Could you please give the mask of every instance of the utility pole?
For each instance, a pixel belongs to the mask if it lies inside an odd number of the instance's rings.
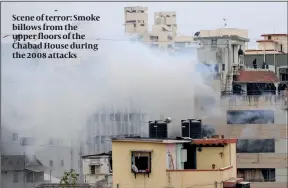
[[[80,172],[79,171],[80,177],[80,183],[84,183],[83,174],[83,168],[82,157],[83,153],[82,142],[80,142],[80,146],[79,159],[80,159],[79,162],[79,168],[80,166],[79,170]]]

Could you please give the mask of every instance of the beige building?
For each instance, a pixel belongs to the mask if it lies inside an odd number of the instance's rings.
[[[236,179],[236,139],[226,139],[222,138],[186,140],[160,139],[134,138],[116,138],[112,140],[113,178],[113,188],[129,187],[134,188],[140,187],[159,188],[188,188],[192,187],[215,188],[226,188],[236,187],[244,187],[249,186],[249,182],[243,182],[242,178]]]
[[[124,8],[125,28],[125,33],[138,34],[143,34],[148,32],[148,9],[147,7],[143,7],[137,6],[135,7],[126,7]]]
[[[166,49],[176,51],[182,49],[180,48],[185,48],[190,47],[193,42],[193,36],[177,36],[177,29],[178,29],[176,17],[176,12],[172,11],[168,12],[154,12],[154,23],[152,26],[152,30],[148,31],[148,7],[142,7],[136,6],[138,7],[124,7],[125,13],[125,32],[128,34],[136,34],[140,35],[143,41],[153,47],[168,50]]]
[[[265,34],[261,35],[263,37],[263,39],[257,41],[258,45],[258,49],[252,49],[246,50],[246,54],[279,54],[288,53],[288,34]]]

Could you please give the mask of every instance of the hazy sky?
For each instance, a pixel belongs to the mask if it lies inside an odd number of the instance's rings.
[[[217,2],[213,3],[209,2],[194,2],[180,3],[170,2],[140,3],[126,3],[122,2],[116,3],[106,2],[108,3],[98,2],[81,3],[75,2],[60,3],[55,2],[45,3],[17,3],[7,2],[2,4],[1,14],[2,34],[11,32],[11,14],[26,15],[33,15],[45,13],[48,14],[68,15],[79,14],[96,14],[101,16],[101,23],[85,26],[89,30],[91,38],[108,37],[115,37],[124,31],[124,12],[123,7],[128,6],[147,6],[149,11],[149,26],[153,25],[153,12],[162,11],[177,11],[177,22],[179,26],[179,35],[192,35],[197,31],[203,29],[215,29],[223,27],[224,23],[222,19],[224,16],[227,20],[227,27],[248,29],[252,47],[256,45],[256,40],[261,38],[260,35],[266,33],[287,33],[287,2],[237,2]],[[57,13],[52,10],[59,9]]]

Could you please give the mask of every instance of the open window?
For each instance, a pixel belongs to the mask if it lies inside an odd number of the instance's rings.
[[[150,150],[134,150],[132,151],[131,152],[131,172],[134,173],[136,179],[136,174],[147,174],[149,178],[149,174],[151,173],[151,155],[152,151]]]

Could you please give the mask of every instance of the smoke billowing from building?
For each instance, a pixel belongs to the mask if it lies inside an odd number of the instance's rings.
[[[23,60],[22,61],[9,59],[11,49],[7,46],[2,65],[2,94],[1,113],[3,124],[11,129],[16,130],[26,136],[32,136],[41,140],[50,137],[73,138],[86,126],[87,120],[103,106],[114,109],[120,112],[134,112],[138,110],[145,113],[149,113],[150,120],[159,119],[160,114],[171,117],[173,121],[170,128],[172,134],[180,132],[180,120],[194,116],[194,96],[214,93],[212,88],[205,83],[201,71],[195,68],[197,57],[186,55],[173,57],[158,50],[153,50],[142,44],[124,41],[100,41],[98,52],[91,54],[90,58],[86,56],[82,62],[80,54],[79,64],[66,64],[62,66],[58,65],[59,60]],[[134,107],[131,107],[131,100],[134,100]],[[198,49],[191,49],[192,52]]]

